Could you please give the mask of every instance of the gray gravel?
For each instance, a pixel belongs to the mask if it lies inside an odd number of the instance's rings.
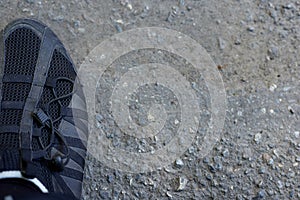
[[[70,0],[52,1],[26,0],[22,1],[10,0],[0,0],[1,29],[10,21],[19,17],[34,17],[41,20],[52,28],[63,41],[78,67],[91,50],[102,41],[117,33],[140,27],[155,26],[171,28],[186,34],[199,42],[213,58],[222,75],[227,95],[228,106],[225,124],[221,138],[210,153],[203,158],[197,155],[198,147],[202,144],[201,135],[205,129],[209,113],[203,113],[203,130],[199,132],[199,139],[179,158],[170,165],[150,173],[138,174],[131,174],[108,168],[89,154],[85,172],[83,199],[291,199],[300,199],[300,90],[300,0],[258,0],[254,1],[238,0],[211,1],[197,0],[167,0],[163,1],[155,0],[140,1],[136,0],[108,0],[92,1]],[[147,123],[145,116],[149,99],[143,98],[143,94],[151,92],[164,94],[154,101],[165,104],[165,109],[173,109],[173,116],[168,116],[163,139],[166,144],[176,132],[177,125],[170,122],[176,119],[180,107],[167,105],[169,101],[176,102],[176,97],[166,88],[152,87],[142,87],[132,98],[130,110],[136,122],[142,125]],[[114,123],[105,104],[99,102],[97,119],[99,127],[106,129],[107,136],[114,145],[129,151],[145,152],[162,147],[163,143],[153,143],[152,139],[137,140],[125,136]],[[201,77],[201,73],[191,74],[184,60],[168,53],[157,54],[157,50],[144,50],[131,53],[117,60],[113,65],[134,66],[144,62],[157,61],[178,67],[181,73],[185,73],[188,80],[193,80],[193,76]],[[209,94],[201,79],[192,86],[199,98],[199,104],[205,111],[209,106]],[[108,80],[113,77],[118,67],[111,66],[107,73]],[[110,81],[106,88],[112,88],[115,82]],[[102,94],[103,99],[108,101],[108,94]],[[141,99],[141,104],[136,104],[135,99]]]

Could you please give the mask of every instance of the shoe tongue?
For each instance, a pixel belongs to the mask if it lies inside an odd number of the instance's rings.
[[[0,152],[0,171],[16,170],[20,170],[20,155],[18,150],[12,149],[14,150],[5,150]]]

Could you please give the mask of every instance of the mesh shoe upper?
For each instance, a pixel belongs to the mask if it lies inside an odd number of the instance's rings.
[[[62,192],[79,198],[81,194],[81,187],[88,134],[85,101],[76,73],[75,67],[62,44],[50,29],[37,21],[22,19],[9,24],[2,34],[1,54],[4,56],[0,76],[2,83],[1,87],[0,130],[0,171],[15,170],[21,170],[25,176],[38,178],[47,188],[51,192]],[[77,101],[71,99],[76,97]]]

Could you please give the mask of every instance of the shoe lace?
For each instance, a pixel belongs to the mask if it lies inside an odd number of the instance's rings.
[[[44,109],[40,108],[35,109],[32,115],[33,117],[38,123],[42,128],[47,127],[50,131],[50,138],[49,142],[46,146],[43,144],[41,136],[38,137],[39,143],[43,149],[36,151],[32,151],[32,159],[38,159],[43,158],[51,163],[52,169],[58,171],[62,171],[69,161],[70,154],[70,150],[64,135],[53,125],[57,122],[64,118],[62,114],[57,119],[52,119],[49,113],[49,105],[55,102],[58,102],[61,111],[62,106],[61,100],[71,97],[75,92],[75,90],[67,94],[58,97],[56,93],[54,88],[52,88],[53,93],[55,98],[48,102]],[[61,143],[61,149],[53,155],[49,153],[55,144],[55,139],[58,139]],[[63,80],[71,82],[74,86],[74,81],[70,79],[66,78],[59,78],[56,80]]]

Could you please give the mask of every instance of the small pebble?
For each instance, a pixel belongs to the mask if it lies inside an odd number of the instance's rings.
[[[180,159],[176,159],[175,163],[176,167],[179,167],[180,168],[184,166],[184,162]]]
[[[294,134],[296,138],[299,138],[300,136],[300,132],[299,131],[295,131]]]
[[[171,12],[170,11],[166,20],[168,22],[173,22],[174,17],[175,17],[173,13]]]
[[[207,166],[209,167],[210,172],[215,173],[216,172],[216,168],[212,165]]]
[[[274,92],[277,87],[277,85],[276,84],[272,84],[269,88],[270,91],[273,92]]]
[[[115,29],[116,27],[117,32],[119,32],[119,33],[123,31],[122,27],[118,24],[115,24]]]
[[[225,40],[223,40],[220,36],[218,39],[218,42],[220,50],[226,49],[225,48],[226,44]]]
[[[222,152],[222,156],[225,157],[229,157],[229,153],[230,154],[228,149],[226,149]]]
[[[181,191],[184,190],[188,181],[187,179],[183,177],[179,177],[178,181],[179,183],[179,187],[178,185],[177,191]]]
[[[258,174],[262,174],[266,173],[266,169],[263,167],[261,167],[258,172],[260,173]]]
[[[80,26],[80,21],[79,20],[75,20],[73,23],[74,27],[77,28]]]
[[[287,4],[286,6],[282,6],[286,9],[293,9],[294,7],[295,6],[291,3]]]
[[[210,181],[211,179],[212,181],[212,175],[210,174],[206,174],[206,179]]]
[[[111,183],[114,181],[114,177],[111,175],[107,175],[107,180],[110,184]]]
[[[26,8],[22,9],[23,12],[30,12],[30,9]]]
[[[209,159],[210,158],[207,157],[203,158],[203,163],[209,163]]]
[[[166,192],[166,194],[169,198],[173,198],[173,197],[170,192]]]
[[[271,158],[268,162],[269,165],[273,165],[274,164],[274,160]]]
[[[255,28],[251,26],[246,29],[250,32],[254,32]]]
[[[100,191],[100,197],[103,199],[110,199],[110,196],[108,192],[103,190],[104,191]]]
[[[131,4],[127,4],[127,8],[130,10],[132,10],[132,8],[133,8]]]
[[[261,133],[257,133],[256,135],[255,133],[254,141],[258,144],[260,141],[262,137],[262,134]]]
[[[292,198],[294,197],[294,191],[290,191],[289,195],[291,199]]]
[[[99,123],[100,122],[103,120],[103,116],[99,114],[96,115],[96,119]]]
[[[238,111],[237,114],[239,116],[243,116],[243,112],[242,111]]]
[[[279,180],[277,182],[277,186],[280,190],[283,186],[283,183]]]
[[[265,196],[265,191],[264,190],[260,190],[258,193],[258,197],[260,198],[264,198]]]
[[[63,21],[64,20],[64,16],[60,15],[56,16],[51,20],[56,21]]]
[[[276,57],[279,57],[279,51],[278,47],[274,46],[272,46],[268,51],[268,53],[272,60],[273,59]]]
[[[249,168],[248,170],[247,168],[244,172],[245,175],[249,174],[250,172]]]
[[[294,114],[295,112],[291,106],[288,106],[288,109],[291,114]]]
[[[81,33],[85,33],[85,29],[83,28],[78,28],[78,32]]]
[[[266,192],[270,195],[273,195],[274,193],[275,192],[271,189]]]
[[[186,7],[187,11],[191,11],[192,9],[192,7],[190,6],[188,6]]]
[[[223,167],[221,163],[217,163],[215,166],[216,169],[218,170],[222,170]]]
[[[188,151],[190,154],[194,154],[195,153],[195,149],[192,145],[188,150]]]
[[[261,155],[263,156],[262,157],[263,161],[268,162],[270,162],[268,161],[272,158],[271,157],[269,154],[265,153]]]
[[[241,44],[241,40],[240,39],[236,39],[234,42],[235,45],[240,45]]]
[[[271,143],[269,144],[268,145],[269,148],[274,148],[275,146],[275,144]]]

